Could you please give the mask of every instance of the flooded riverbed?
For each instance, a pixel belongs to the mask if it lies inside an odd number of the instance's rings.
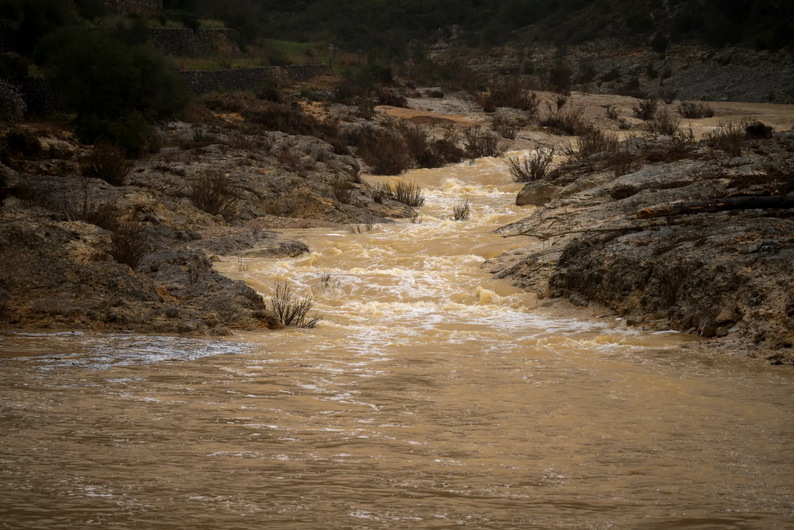
[[[476,164],[411,173],[427,190],[422,222],[378,225],[361,233],[331,229],[301,230],[292,235],[312,247],[311,255],[277,261],[226,259],[217,268],[269,295],[277,281],[288,281],[298,295],[313,295],[322,320],[317,328],[241,334],[229,341],[126,335],[10,335],[0,338],[0,528],[262,528],[295,529],[336,528],[788,528],[793,526],[793,369],[728,357],[695,357],[680,346],[695,337],[635,330],[614,319],[567,316],[538,304],[534,297],[490,276],[481,263],[527,242],[495,235],[492,230],[527,213],[513,204],[517,189],[500,162],[486,158]],[[472,216],[468,222],[450,221],[452,207],[465,198],[471,200]]]

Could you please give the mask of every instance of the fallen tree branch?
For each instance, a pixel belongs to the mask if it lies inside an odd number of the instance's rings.
[[[793,197],[784,195],[766,196],[739,196],[692,203],[677,203],[672,205],[655,208],[642,209],[635,215],[639,219],[649,219],[659,217],[666,217],[674,215],[682,215],[706,213],[743,209],[793,209]]]

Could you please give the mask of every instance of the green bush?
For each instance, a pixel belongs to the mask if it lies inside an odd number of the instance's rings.
[[[125,148],[134,155],[152,144],[152,123],[170,117],[185,109],[190,97],[187,85],[173,64],[149,44],[134,44],[140,41],[136,27],[114,37],[111,32],[99,30],[88,31],[83,28],[64,28],[46,37],[37,48],[35,58],[56,90],[62,94],[68,108],[77,112],[77,132],[81,141],[91,143],[103,136]]]

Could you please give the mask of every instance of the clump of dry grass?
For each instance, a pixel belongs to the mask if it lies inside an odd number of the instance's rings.
[[[658,134],[666,136],[672,136],[676,134],[679,128],[681,122],[680,118],[669,112],[663,109],[656,113],[654,117],[647,125],[649,132],[653,134]]]
[[[386,198],[397,201],[412,207],[421,207],[425,202],[425,197],[423,192],[419,185],[416,181],[407,181],[403,180],[394,185],[387,183],[383,183],[377,188],[384,198]]]
[[[657,98],[647,98],[640,101],[633,109],[634,115],[642,120],[647,121],[655,117],[658,107],[658,102]]]
[[[285,282],[278,282],[275,287],[273,296],[271,298],[271,305],[277,319],[285,326],[293,326],[301,328],[314,328],[321,319],[319,315],[309,316],[308,314],[314,304],[312,297],[300,298],[296,298],[292,293],[289,285]]]
[[[594,154],[610,152],[614,151],[617,147],[618,143],[618,139],[614,134],[594,128],[587,128],[576,140],[575,147],[569,147],[564,151],[571,161],[582,160]]]
[[[464,133],[465,147],[465,152],[469,158],[476,158],[489,157],[498,158],[503,156],[508,149],[508,144],[502,140],[496,135],[484,132],[479,126],[467,128]]]
[[[92,178],[98,178],[105,181],[114,186],[122,186],[125,179],[132,169],[132,164],[126,160],[125,151],[106,140],[100,140],[95,145],[91,155],[86,159],[81,162],[81,169],[84,175]]]
[[[237,187],[233,185],[225,174],[216,171],[205,174],[194,181],[189,192],[188,197],[196,207],[212,215],[221,215],[226,218],[233,218],[237,213],[240,196]]]
[[[111,255],[117,262],[128,265],[133,269],[137,267],[143,258],[148,253],[149,245],[149,240],[140,224],[134,221],[119,222],[113,230],[111,238],[112,242]]]
[[[554,150],[541,148],[532,154],[521,160],[520,157],[509,157],[506,163],[515,182],[531,182],[545,179],[549,175],[552,168],[552,162],[554,154]]]
[[[453,216],[454,220],[459,221],[466,221],[470,218],[471,212],[470,207],[470,203],[469,199],[465,199],[455,205],[453,209]]]
[[[540,122],[541,125],[553,129],[554,132],[570,136],[578,135],[589,128],[583,117],[583,108],[567,105],[567,98],[561,96],[556,103],[556,109],[551,112],[549,116]]]
[[[721,150],[733,157],[738,157],[742,155],[743,142],[746,138],[746,132],[744,124],[734,123],[721,123],[717,129],[708,133],[706,137],[710,146]]]

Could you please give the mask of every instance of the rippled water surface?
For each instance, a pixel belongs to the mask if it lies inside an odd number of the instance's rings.
[[[54,334],[5,335],[0,340],[0,528],[276,528],[280,529],[373,528],[789,528],[793,526],[793,371],[732,357],[696,357],[679,347],[694,337],[629,329],[612,318],[587,320],[554,313],[508,283],[491,279],[480,263],[526,242],[494,236],[491,230],[524,214],[512,204],[517,189],[499,163],[484,159],[477,164],[411,174],[428,189],[422,224],[398,223],[357,234],[327,228],[296,232],[314,251],[308,256],[279,261],[230,259],[217,265],[223,272],[246,281],[267,296],[277,281],[288,280],[297,294],[314,295],[323,320],[317,329],[241,334],[231,341],[128,335]],[[448,220],[452,206],[465,197],[472,201],[473,217],[465,223]],[[331,272],[332,284],[324,288],[319,276]]]

